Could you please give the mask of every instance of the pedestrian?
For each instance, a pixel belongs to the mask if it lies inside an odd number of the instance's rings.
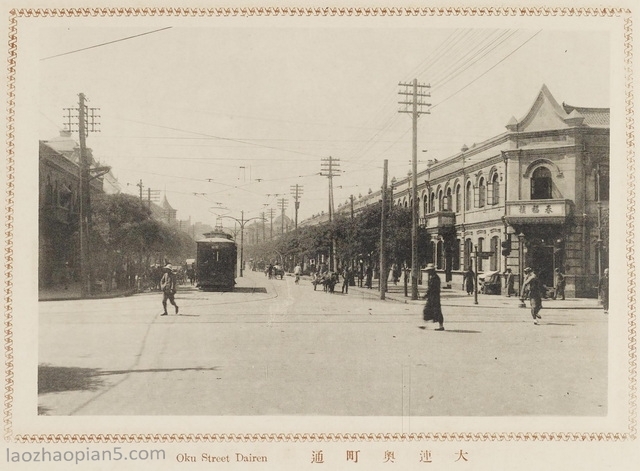
[[[366,273],[366,277],[365,286],[370,289],[372,288],[373,269],[371,265],[367,265],[365,275]]]
[[[424,296],[426,303],[423,310],[423,317],[424,321],[438,322],[439,326],[436,331],[445,331],[443,324],[444,321],[442,311],[440,299],[440,279],[436,272],[433,264],[429,263],[425,268],[428,277],[426,293]]]
[[[299,284],[299,282],[302,271],[300,264],[296,264],[296,265],[294,269],[295,283],[298,284]]]
[[[175,301],[174,297],[177,289],[176,275],[173,273],[171,264],[167,264],[165,267],[165,272],[161,279],[160,286],[163,293],[163,298],[162,303],[164,312],[160,315],[164,316],[167,315],[167,301],[168,299],[175,308],[175,314],[177,315],[179,311],[179,308]]]
[[[603,275],[599,282],[599,290],[602,304],[604,310],[604,314],[608,314],[609,302],[609,279],[608,277],[609,271],[608,267],[607,269],[604,269]]]
[[[351,279],[352,273],[350,268],[346,267],[343,271],[343,276],[342,293],[344,294],[348,294],[348,290]]]
[[[565,285],[566,283],[565,276],[558,267],[555,270],[555,288],[553,296],[554,301],[560,295],[562,300],[565,300]]]
[[[471,266],[469,266],[463,277],[463,289],[465,289],[468,295],[473,294],[475,285],[475,274]]]
[[[541,319],[539,312],[542,308],[542,299],[544,288],[540,280],[532,268],[528,267],[524,269],[525,279],[523,283],[523,290],[522,299],[523,303],[526,298],[530,299],[531,315],[534,320],[534,324],[538,325],[538,319]]]
[[[514,276],[511,269],[507,268],[504,273],[505,279],[505,288],[507,293],[507,297],[511,297],[511,296],[514,292]]]

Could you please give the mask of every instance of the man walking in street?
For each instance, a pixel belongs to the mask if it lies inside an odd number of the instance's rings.
[[[525,279],[523,283],[522,298],[523,303],[527,296],[530,300],[531,314],[534,320],[534,324],[538,325],[538,319],[541,319],[539,312],[542,308],[542,303],[543,289],[544,289],[540,280],[535,273],[530,267],[524,269]]]
[[[514,276],[511,269],[507,268],[504,273],[505,279],[505,288],[507,293],[507,297],[511,297],[511,296],[514,292]]]
[[[344,294],[348,294],[348,290],[352,275],[351,269],[347,266],[343,271],[343,275],[342,273],[343,278],[342,293]]]
[[[176,277],[172,270],[172,266],[168,263],[165,267],[165,272],[161,279],[160,286],[163,293],[163,298],[162,303],[164,312],[160,315],[164,316],[168,315],[167,310],[167,301],[168,299],[175,308],[175,314],[177,315],[179,311],[179,308],[175,301],[174,297],[177,290],[177,284]]]
[[[295,284],[299,284],[299,282],[302,271],[300,264],[299,263],[295,266],[294,270],[295,282]]]
[[[428,321],[438,322],[439,326],[435,331],[444,331],[443,323],[444,321],[441,307],[440,296],[440,288],[441,286],[440,279],[435,270],[435,266],[431,263],[426,265],[427,277],[428,275],[426,295],[423,297],[427,300],[423,310],[423,320]]]

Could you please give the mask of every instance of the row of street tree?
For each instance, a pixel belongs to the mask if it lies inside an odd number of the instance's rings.
[[[255,261],[276,262],[284,264],[285,269],[291,271],[296,262],[305,262],[305,270],[309,269],[309,261],[313,259],[318,267],[322,256],[327,261],[334,243],[337,262],[335,266],[339,268],[356,266],[360,261],[372,267],[379,266],[381,214],[382,203],[378,202],[368,206],[353,216],[338,215],[331,223],[300,227],[295,231],[289,232],[276,239],[266,241],[247,247],[247,255]],[[411,209],[394,205],[388,215],[385,248],[385,255],[388,267],[395,263],[399,266],[411,265]],[[426,263],[428,247],[426,231],[420,227],[418,236],[419,242],[418,247],[423,249],[417,253],[420,263]]]
[[[133,287],[136,280],[136,275],[150,278],[152,265],[162,265],[168,261],[179,266],[186,258],[195,258],[195,243],[190,236],[176,228],[154,218],[150,209],[137,198],[130,194],[100,194],[92,197],[91,250],[93,280],[106,282],[110,288],[114,280],[118,287]]]

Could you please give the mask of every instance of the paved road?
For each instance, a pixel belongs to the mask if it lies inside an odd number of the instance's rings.
[[[261,274],[248,271],[238,282],[238,293],[206,293],[184,287],[177,294],[181,315],[161,317],[161,297],[157,292],[106,300],[41,302],[39,338],[39,413],[49,415],[318,415],[395,416],[605,415],[607,400],[607,319],[600,309],[556,309],[570,304],[549,303],[542,312],[542,325],[534,326],[526,310],[506,298],[492,297],[492,305],[473,306],[467,298],[449,294],[443,296],[446,332],[437,332],[422,322],[420,304],[378,300],[370,290],[354,289],[347,295],[316,292],[306,279],[296,286],[291,277],[270,281]]]

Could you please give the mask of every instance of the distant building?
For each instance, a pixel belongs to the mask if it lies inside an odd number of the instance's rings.
[[[61,282],[61,277],[70,275],[76,279],[79,274],[79,243],[78,239],[79,217],[80,148],[69,132],[63,130],[58,137],[48,140],[40,140],[39,145],[39,287],[47,287]],[[90,179],[90,191],[92,195],[103,192],[105,175]],[[93,158],[91,149],[87,149],[87,157],[91,168],[95,169],[101,165]],[[109,183],[109,189],[113,188],[116,183]],[[109,178],[115,180],[111,174]]]

